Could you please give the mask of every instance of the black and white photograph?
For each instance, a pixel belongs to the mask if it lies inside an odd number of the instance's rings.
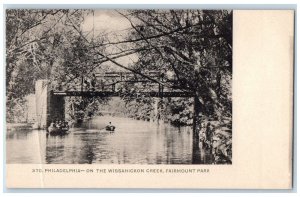
[[[163,164],[192,165],[232,165],[232,99],[232,40],[233,10],[165,9],[109,9],[6,9],[5,13],[6,109],[6,164],[137,164],[158,165]]]

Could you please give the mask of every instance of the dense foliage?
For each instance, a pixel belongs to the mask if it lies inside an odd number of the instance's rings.
[[[225,125],[231,129],[232,104],[231,91],[232,65],[232,12],[225,10],[212,11],[207,10],[133,10],[126,12],[119,13],[123,16],[130,22],[132,29],[128,34],[126,41],[119,42],[124,48],[139,49],[137,63],[133,66],[134,70],[144,74],[147,71],[158,71],[164,74],[161,80],[164,84],[166,89],[195,92],[200,104],[199,115],[202,120],[218,121],[220,125]],[[173,98],[171,99],[163,99],[162,106],[161,116],[175,124],[191,124],[191,100],[185,103],[180,99]],[[133,99],[133,107],[137,101]],[[149,115],[146,109],[145,116]],[[147,105],[148,100],[144,100]]]
[[[158,71],[164,74],[161,80],[166,87],[183,91],[191,91],[195,93],[195,103],[198,103],[194,111],[196,116],[194,116],[194,129],[199,136],[200,142],[206,147],[213,152],[213,163],[231,163],[232,100],[231,92],[232,70],[232,12],[225,10],[134,10],[128,12],[120,14],[127,18],[131,25],[132,29],[128,36],[128,43],[136,48],[147,48],[149,49],[140,51],[138,61],[135,65],[135,70],[142,72],[145,70],[153,70]],[[179,99],[163,99],[163,115],[174,124],[189,124],[191,120],[190,102],[183,102]]]
[[[232,95],[231,91],[232,71],[232,11],[220,10],[141,10],[115,11],[119,16],[128,21],[131,27],[122,31],[122,36],[113,37],[101,32],[94,36],[94,32],[84,32],[81,26],[87,16],[95,15],[93,10],[6,10],[6,64],[7,122],[18,122],[22,113],[25,96],[34,92],[34,85],[37,79],[49,79],[49,87],[53,90],[89,90],[88,85],[82,86],[83,81],[88,82],[96,72],[127,70],[142,78],[154,83],[163,85],[165,91],[194,92],[197,105],[194,111],[194,98],[167,98],[157,99],[146,97],[137,97],[137,93],[142,90],[153,91],[153,87],[139,84],[126,84],[122,89],[125,106],[117,106],[130,117],[147,120],[153,119],[160,119],[176,125],[191,125],[194,119],[199,132],[208,126],[204,125],[200,126],[201,121],[212,127],[216,133],[231,132],[232,124]],[[67,112],[70,119],[83,119],[95,115],[108,100],[99,98],[78,98],[67,99]],[[130,64],[124,64],[117,60],[122,57],[129,57],[134,53],[137,60]],[[152,71],[159,72],[161,76],[157,78],[146,74]],[[229,142],[230,135],[224,141]],[[109,79],[106,83],[112,83]],[[196,116],[193,116],[195,110]]]

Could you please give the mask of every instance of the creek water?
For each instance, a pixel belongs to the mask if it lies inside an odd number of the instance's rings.
[[[80,128],[71,128],[69,134],[62,136],[55,136],[47,135],[46,131],[36,130],[22,130],[8,131],[6,137],[6,155],[7,163],[25,163],[38,164],[42,163],[49,164],[89,164],[93,163],[114,164],[185,164],[206,163],[200,157],[199,149],[195,148],[195,142],[193,145],[193,133],[191,127],[184,127],[178,128],[165,123],[150,122],[125,118],[105,116],[96,117],[88,121]],[[110,122],[117,127],[114,132],[107,131],[103,128]]]

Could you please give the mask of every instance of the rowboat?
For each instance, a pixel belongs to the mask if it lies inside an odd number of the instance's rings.
[[[48,131],[47,132],[51,135],[64,135],[68,133],[69,127],[56,127],[52,124],[48,127]]]
[[[108,125],[104,128],[108,131],[114,131],[116,127],[112,125]]]

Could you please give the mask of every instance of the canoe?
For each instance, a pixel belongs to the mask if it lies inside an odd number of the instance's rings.
[[[114,131],[115,130],[115,126],[109,125],[108,125],[104,128],[108,131]]]
[[[68,133],[69,128],[63,128],[49,127],[48,129],[48,133],[51,135],[64,135]]]

